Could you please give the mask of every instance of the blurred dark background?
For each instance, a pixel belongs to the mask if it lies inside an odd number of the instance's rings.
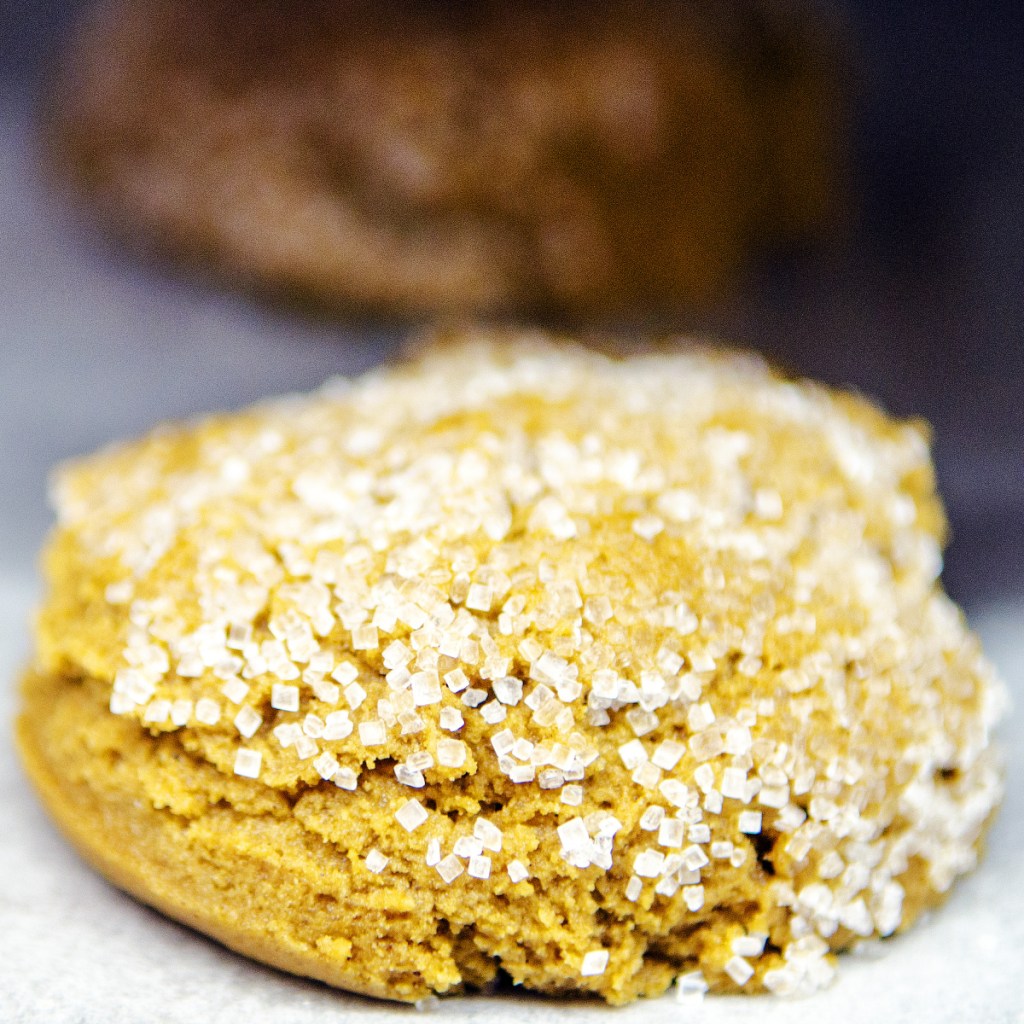
[[[857,215],[844,251],[819,259],[797,257],[756,266],[739,301],[695,320],[691,327],[761,349],[799,372],[862,390],[899,414],[924,416],[934,424],[937,463],[954,530],[944,573],[948,589],[968,605],[1024,596],[1024,3],[850,1],[834,5],[853,39],[853,182]],[[3,566],[27,572],[47,520],[42,506],[45,470],[53,461],[147,426],[158,418],[243,403],[277,390],[312,387],[330,373],[359,371],[398,346],[398,330],[312,322],[138,264],[54,212],[36,148],[34,116],[49,65],[81,2],[0,0],[0,467],[7,506],[0,513]]]

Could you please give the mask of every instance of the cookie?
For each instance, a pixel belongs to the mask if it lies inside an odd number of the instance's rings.
[[[334,307],[416,316],[439,313],[547,313],[581,315],[672,309],[721,297],[751,250],[767,241],[801,241],[828,233],[838,211],[843,130],[838,45],[811,5],[779,5],[753,0],[710,6],[651,0],[600,0],[595,3],[402,0],[256,1],[241,8],[227,0],[101,0],[72,45],[53,105],[54,152],[64,172],[123,236],[216,268],[238,282]]]
[[[891,420],[863,399],[775,376],[757,358],[691,347],[621,360],[544,338],[475,336],[450,338],[412,363],[231,414],[166,428],[63,468],[54,481],[58,523],[45,555],[48,589],[38,619],[36,656],[25,677],[18,740],[25,765],[46,806],[84,856],[123,889],[246,955],[350,990],[402,1001],[485,986],[503,978],[541,993],[592,993],[614,1004],[661,993],[678,977],[683,991],[811,992],[833,976],[833,951],[905,929],[974,866],[1002,784],[990,733],[1004,694],[963,618],[937,582],[945,527],[922,425]]]

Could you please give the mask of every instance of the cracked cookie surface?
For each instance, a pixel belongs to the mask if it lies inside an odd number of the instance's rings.
[[[937,585],[944,523],[921,425],[891,421],[863,400],[776,377],[754,358],[696,349],[619,360],[529,335],[510,339],[471,334],[409,364],[233,414],[167,427],[64,468],[54,486],[59,521],[45,556],[49,581],[18,729],[23,758],[44,801],[85,856],[124,889],[252,957],[352,990],[404,1001],[490,983],[501,973],[536,991],[594,993],[616,1004],[667,988],[799,992],[825,985],[834,970],[830,951],[905,928],[973,866],[1001,787],[989,736],[1003,693],[959,613]]]

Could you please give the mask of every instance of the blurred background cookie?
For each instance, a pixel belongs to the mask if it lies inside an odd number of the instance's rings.
[[[54,139],[61,166],[122,236],[211,266],[239,282],[340,307],[410,315],[441,313],[612,313],[689,307],[722,295],[751,251],[770,243],[807,241],[832,229],[839,205],[843,137],[837,47],[813,5],[738,0],[722,5],[600,0],[596,3],[393,0],[300,3],[264,0],[242,6],[222,0],[104,0],[88,14],[70,48],[52,106]]]

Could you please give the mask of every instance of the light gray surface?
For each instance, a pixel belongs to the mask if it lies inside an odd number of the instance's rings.
[[[0,794],[6,817],[0,855],[0,1020],[7,1024],[117,1024],[140,1021],[168,1024],[321,1024],[335,1019],[355,1024],[398,1024],[416,1012],[342,994],[259,967],[168,921],[112,888],[88,869],[58,835],[31,794],[8,745],[0,752]],[[802,1001],[736,997],[707,999],[694,1019],[710,1022],[787,1024],[812,1018],[819,1024],[964,1024],[1022,1024],[1024,1017],[1021,953],[1024,945],[1024,745],[1017,743],[1010,752],[1008,797],[992,834],[989,853],[978,873],[959,884],[948,904],[910,934],[884,944],[885,954],[878,959],[843,958],[838,980],[832,988]],[[685,1016],[671,995],[616,1010],[592,1003],[565,1003],[516,995],[446,1000],[432,1017],[485,1024],[595,1024],[675,1024]],[[1021,630],[1022,607],[1005,605],[979,612],[976,623],[1013,690],[1018,709],[1024,701],[1024,637]],[[26,622],[35,591],[30,581],[0,577],[0,678],[11,679],[27,655]],[[3,691],[0,718],[8,735],[13,702],[9,688]],[[1003,729],[1005,735],[1020,735],[1023,725],[1020,712]]]

